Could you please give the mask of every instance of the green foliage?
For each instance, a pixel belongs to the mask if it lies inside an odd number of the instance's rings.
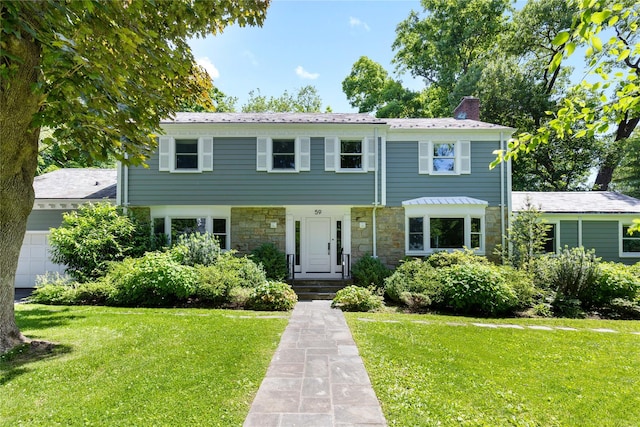
[[[574,310],[570,307],[575,304],[571,301],[576,301],[580,302],[596,284],[600,273],[599,266],[599,258],[596,257],[594,251],[585,251],[583,247],[569,249],[566,246],[557,257],[555,262],[552,266],[550,271],[551,275],[549,279],[551,286],[556,292],[556,297],[553,303],[555,308],[562,312],[568,305],[570,312]]]
[[[613,299],[624,299],[630,301],[634,301],[640,293],[640,278],[634,276],[629,267],[623,264],[607,262],[598,264],[599,271],[595,283],[590,287],[581,292],[580,298],[585,308],[594,307],[600,307],[610,303]]]
[[[294,97],[286,91],[279,97],[270,97],[268,98],[260,93],[260,89],[253,90],[249,92],[249,100],[242,107],[242,112],[295,112],[302,113],[321,112],[322,105],[322,101],[316,88],[311,85],[307,85],[298,89]]]
[[[475,264],[491,264],[485,257],[476,255],[472,250],[465,249],[463,250],[455,250],[450,252],[444,251],[436,252],[428,256],[424,261],[435,268],[441,268],[454,265]]]
[[[544,253],[545,244],[547,240],[547,234],[550,228],[541,218],[541,212],[527,200],[525,207],[517,207],[521,210],[514,215],[506,237],[510,245],[507,248],[497,247],[496,254],[501,256],[508,264],[521,269],[531,269],[534,259]]]
[[[194,267],[180,265],[169,252],[149,252],[140,258],[128,258],[118,263],[113,263],[105,279],[114,286],[114,292],[109,299],[110,304],[126,306],[170,306],[187,298],[197,290],[198,276]]]
[[[184,234],[180,235],[174,245],[178,247],[174,251],[181,256],[181,264],[190,266],[201,265],[207,266],[215,263],[221,253],[221,249],[217,237],[210,233],[193,233],[189,234]]]
[[[429,307],[432,303],[431,298],[427,295],[423,293],[409,292],[403,292],[400,296],[400,301],[408,307],[412,311],[421,311]]]
[[[256,263],[261,264],[265,271],[268,279],[279,281],[284,280],[288,274],[288,270],[286,258],[286,255],[282,252],[272,243],[265,243],[251,252],[251,257]]]
[[[544,293],[539,289],[534,286],[533,274],[528,271],[513,268],[509,266],[497,266],[498,269],[505,282],[513,291],[516,298],[514,308],[524,309],[532,306],[536,302],[544,299]]]
[[[235,256],[234,252],[228,251],[219,256],[215,264],[208,266],[199,266],[198,271],[199,277],[197,289],[195,295],[201,302],[211,304],[218,306],[230,302],[233,294],[239,297],[233,304],[237,306],[243,291],[233,291],[239,288],[255,288],[265,283],[267,279],[265,272],[261,267],[246,256],[240,257]]]
[[[264,283],[253,289],[253,291],[247,303],[248,307],[255,310],[268,311],[287,311],[293,309],[298,299],[296,294],[293,290],[290,285],[282,282],[269,281]]]
[[[123,214],[117,207],[105,202],[101,203],[81,205],[77,210],[64,213],[61,226],[52,230],[49,237],[52,261],[67,265],[67,273],[79,281],[88,281],[102,276],[106,273],[108,262],[121,260],[129,256],[139,256],[155,247],[155,243],[147,229],[136,220]]]
[[[331,304],[332,307],[339,308],[344,311],[355,311],[364,312],[376,310],[382,307],[382,303],[381,298],[373,294],[370,289],[365,288],[358,286],[352,285],[344,288],[338,291]]]
[[[402,295],[406,293],[415,294],[423,294],[427,296],[432,300],[437,301],[439,298],[440,283],[437,277],[437,270],[433,268],[430,264],[419,259],[412,259],[401,263],[399,267],[385,281],[385,293],[392,301],[399,302],[403,302]]]
[[[34,303],[58,305],[104,305],[112,294],[114,290],[113,285],[103,280],[99,280],[92,282],[78,283],[65,276],[62,276],[57,273],[53,274],[49,274],[43,276],[39,276],[36,281],[36,288],[29,298],[29,303]]]
[[[382,263],[379,258],[374,258],[368,254],[366,254],[351,266],[351,272],[354,284],[363,287],[368,287],[372,286],[376,289],[384,289],[384,280],[391,275],[391,271]]]
[[[442,291],[444,305],[455,312],[465,314],[496,315],[507,313],[518,306],[517,296],[500,272],[499,267],[479,264],[458,264],[438,270],[443,284]]]
[[[622,298],[616,298],[603,305],[600,312],[605,316],[612,319],[640,320],[640,302],[636,301],[632,301]]]

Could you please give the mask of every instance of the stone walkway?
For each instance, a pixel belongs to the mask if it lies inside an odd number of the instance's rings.
[[[298,302],[295,308],[265,377],[253,402],[243,427],[278,427],[301,426],[308,427],[387,426],[385,418],[342,312],[331,308],[330,301]]]

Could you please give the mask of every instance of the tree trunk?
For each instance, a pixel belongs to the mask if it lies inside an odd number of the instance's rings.
[[[25,34],[21,38],[3,35],[6,51],[14,58],[20,58],[21,61],[10,59],[6,60],[10,76],[0,81],[0,355],[19,344],[28,341],[21,333],[16,324],[14,310],[14,284],[19,255],[26,229],[27,218],[33,206],[34,198],[33,184],[37,163],[39,129],[32,126],[32,118],[39,110],[42,97],[34,93],[34,88],[40,77],[39,68],[41,57],[41,48],[39,43]]]
[[[629,118],[627,116],[624,120],[623,118],[618,125],[614,142],[613,147],[606,156],[599,169],[593,188],[594,191],[607,191],[612,180],[615,169],[616,169],[623,157],[623,148],[621,145],[621,141],[623,141],[630,136],[640,121],[640,117]]]

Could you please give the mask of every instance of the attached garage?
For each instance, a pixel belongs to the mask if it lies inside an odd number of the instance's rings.
[[[83,203],[106,201],[115,202],[116,194],[116,169],[82,169],[62,169],[36,177],[34,181],[34,187],[36,198],[33,209],[28,219],[26,232],[20,254],[15,280],[15,288],[31,288],[35,286],[36,277],[51,272],[64,272],[64,266],[52,263],[49,256],[50,250],[48,239],[51,228],[55,228],[61,225],[63,213],[73,210]]]

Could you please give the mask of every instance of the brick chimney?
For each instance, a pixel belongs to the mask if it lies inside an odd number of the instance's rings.
[[[464,96],[459,105],[454,109],[453,116],[456,119],[463,119],[476,120],[476,121],[480,119],[480,102],[479,98],[474,97],[470,96]]]

